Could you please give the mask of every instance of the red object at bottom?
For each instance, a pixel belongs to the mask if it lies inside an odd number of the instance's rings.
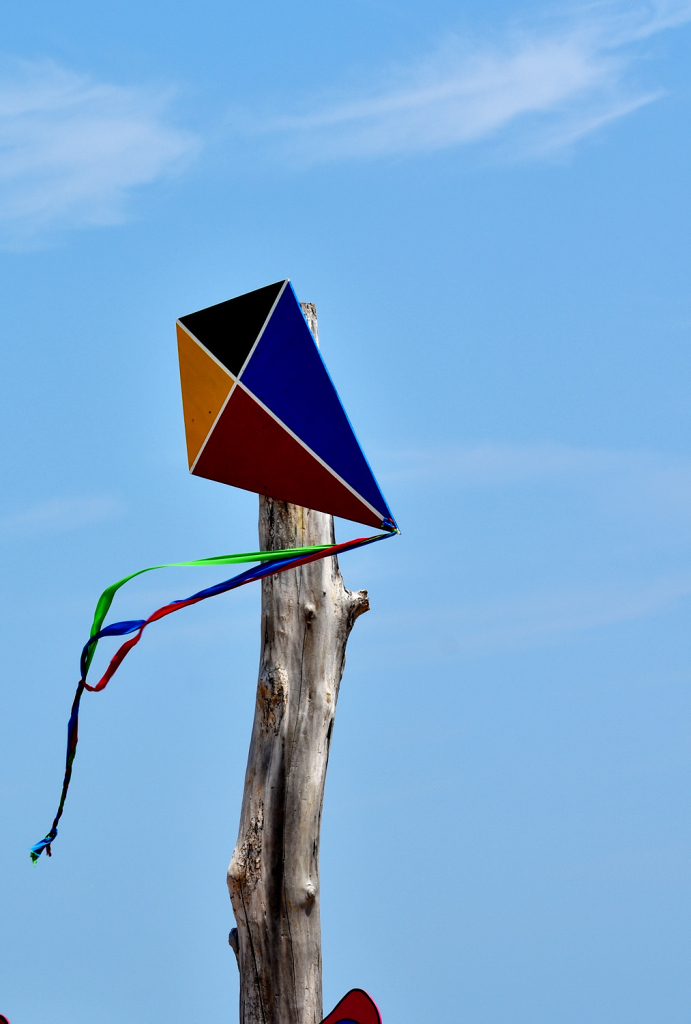
[[[0,1024],[10,1024],[9,1020],[4,1016],[5,1015],[0,1014]]]
[[[375,1003],[367,993],[360,989],[352,989],[337,1005],[333,1011],[323,1020],[321,1024],[382,1024],[381,1016]]]

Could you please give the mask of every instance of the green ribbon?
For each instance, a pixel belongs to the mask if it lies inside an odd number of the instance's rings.
[[[130,580],[144,573],[164,568],[214,566],[270,561],[288,557],[299,557],[331,548],[334,545],[314,545],[288,549],[265,551],[258,551],[217,556],[187,561],[168,563],[148,567],[137,571],[108,586],[98,599],[89,636],[94,636],[100,631],[117,591]],[[98,645],[94,643],[88,652],[86,664],[87,672]]]

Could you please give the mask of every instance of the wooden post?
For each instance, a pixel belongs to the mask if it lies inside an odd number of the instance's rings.
[[[319,867],[320,827],[328,757],[348,636],[357,617],[370,608],[366,591],[349,592],[344,585],[335,556],[262,580],[261,653],[254,721],[247,767],[238,838],[228,871],[228,886],[237,924],[230,937],[240,971],[240,1024],[318,1024],[323,1018]],[[269,550],[335,542],[332,516],[269,498],[260,497],[259,520],[260,548]],[[317,336],[316,310],[312,304],[303,304],[303,310],[316,340]]]

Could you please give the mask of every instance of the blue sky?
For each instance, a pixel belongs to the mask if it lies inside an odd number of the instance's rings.
[[[372,608],[352,632],[332,749],[321,838],[325,1008],[355,984],[371,990],[387,1024],[458,1021],[488,1024],[683,1024],[689,1020],[691,464],[689,381],[689,147],[691,2],[454,5],[444,0],[338,0],[280,5],[27,3],[4,12],[0,86],[0,201],[3,463],[0,533],[4,568],[0,734],[0,1010],[15,1024],[158,1024],[176,1017],[211,1024],[237,1019],[237,971],[225,938],[233,922],[224,882],[237,828],[257,669],[259,592],[247,587],[152,628],[105,693],[85,700],[75,778],[54,858],[31,868],[27,848],[47,831],[59,793],[67,715],[95,599],[106,584],[141,566],[255,547],[257,498],[187,475],[174,334],[175,317],[286,276],[318,309],[322,352],[404,536],[342,559],[346,584],[369,589]],[[118,618],[135,617],[218,578],[215,572],[176,569],[134,582],[117,600]]]

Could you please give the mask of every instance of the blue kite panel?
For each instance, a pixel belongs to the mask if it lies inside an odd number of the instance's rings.
[[[386,518],[391,518],[391,514],[357,440],[291,286],[283,293],[241,378],[243,384],[329,466]]]

